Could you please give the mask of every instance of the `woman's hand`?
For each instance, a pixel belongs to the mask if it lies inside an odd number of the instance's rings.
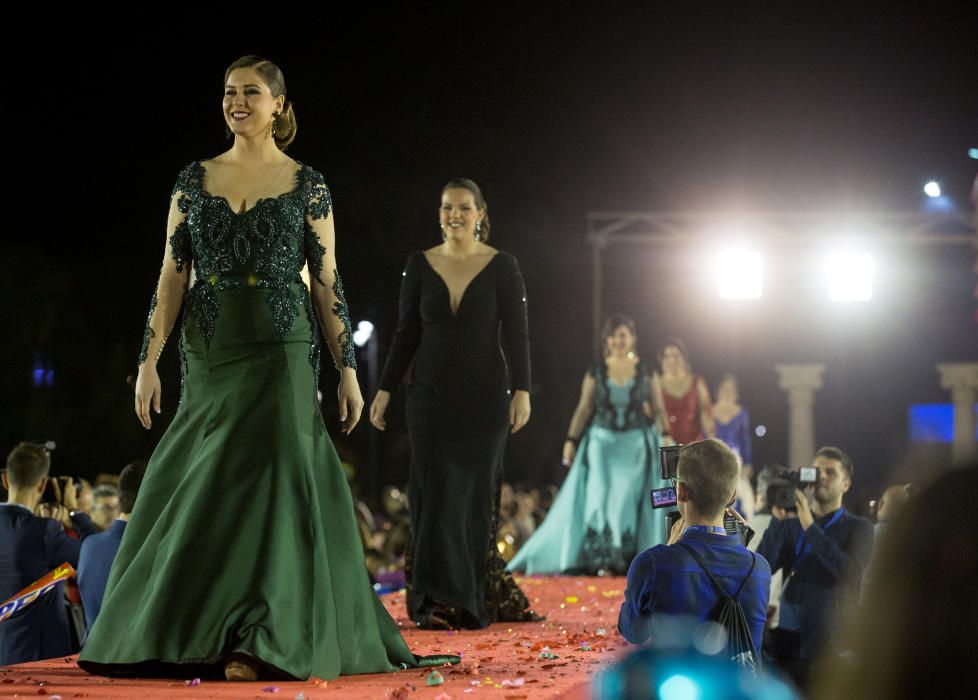
[[[353,368],[345,367],[341,370],[341,374],[337,393],[338,399],[339,415],[342,425],[341,431],[345,434],[350,434],[359,421],[364,404],[356,376],[356,372]]]
[[[577,445],[570,440],[566,440],[563,447],[562,460],[562,464],[567,467],[571,466],[575,458],[577,450]]]
[[[151,410],[161,414],[161,384],[155,363],[146,360],[139,368],[135,388],[135,412],[142,426],[148,430],[152,427]]]
[[[386,429],[385,413],[389,403],[391,395],[390,392],[383,390],[378,390],[370,408],[370,422],[377,429],[382,431]]]
[[[511,402],[509,414],[509,422],[512,427],[510,433],[515,433],[525,426],[530,417],[531,409],[529,392],[525,390],[518,390],[514,392]]]

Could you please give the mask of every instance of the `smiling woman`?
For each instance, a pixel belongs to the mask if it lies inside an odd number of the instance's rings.
[[[162,270],[147,322],[136,385],[135,411],[146,430],[152,427],[151,412],[162,412],[161,385],[156,365],[182,306],[186,305],[179,346],[183,381],[175,416],[153,454],[108,581],[102,608],[78,663],[94,673],[199,675],[221,673],[229,680],[254,680],[263,674],[305,679],[456,662],[458,657],[414,657],[369,584],[346,477],[326,430],[317,397],[321,342],[325,339],[339,375],[339,412],[346,434],[357,424],[363,404],[357,382],[351,329],[336,259],[331,197],[322,174],[282,153],[297,131],[280,70],[266,59],[246,57],[232,64],[225,76],[223,113],[235,143],[229,151],[209,160],[192,162],[181,171],[171,198]],[[309,287],[299,275],[305,266],[309,272]]]
[[[408,428],[411,445],[409,492],[412,544],[406,564],[408,613],[422,628],[483,628],[495,621],[539,621],[503,563],[495,544],[504,451],[508,433],[520,430],[530,417],[530,376],[525,288],[516,258],[486,245],[489,211],[479,186],[470,180],[457,178],[443,188],[439,210],[442,244],[410,256],[403,274],[398,328],[371,411],[371,423],[383,431],[388,401],[413,361],[413,369],[408,395]],[[502,335],[507,353],[505,359],[499,343]]]

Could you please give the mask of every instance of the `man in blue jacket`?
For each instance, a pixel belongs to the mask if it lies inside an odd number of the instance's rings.
[[[0,505],[0,601],[8,599],[64,562],[77,566],[81,542],[66,535],[60,523],[52,519],[34,516],[34,512],[44,492],[50,468],[50,455],[45,446],[21,442],[8,456],[6,473],[2,476],[3,486],[8,492],[8,501]],[[63,583],[11,617],[0,622],[0,666],[51,658],[72,653],[64,596]],[[63,490],[63,504],[68,508],[77,533],[83,538],[97,530],[87,514],[74,511],[77,506],[75,488],[69,477]]]
[[[78,583],[86,618],[87,628],[91,629],[100,610],[111,567],[119,548],[124,531],[132,511],[145,468],[144,463],[137,462],[128,465],[122,470],[119,480],[119,515],[106,531],[89,537],[82,543],[78,569]]]
[[[844,494],[851,488],[854,469],[851,458],[838,447],[822,447],[815,455],[812,465],[820,469],[811,504],[805,492],[796,489],[794,511],[772,505],[772,519],[756,551],[769,561],[772,571],[784,570],[785,583],[782,589],[779,626],[772,633],[767,650],[777,664],[790,674],[803,689],[807,686],[810,665],[817,655],[830,648],[830,625],[836,610],[858,599],[862,574],[870,559],[873,543],[873,524],[868,520],[847,512],[842,504]]]
[[[756,557],[741,543],[739,535],[727,535],[723,523],[726,507],[733,503],[739,479],[740,466],[736,455],[720,440],[708,439],[682,447],[677,465],[676,492],[681,518],[673,528],[668,544],[655,546],[639,554],[633,561],[628,571],[625,598],[620,610],[618,626],[623,636],[631,643],[670,641],[655,639],[656,619],[665,616],[682,616],[704,622],[719,602],[719,595],[709,576],[681,543],[694,549],[717,580],[733,595],[743,585],[739,597],[757,652],[761,646],[770,586],[770,569],[763,557]]]

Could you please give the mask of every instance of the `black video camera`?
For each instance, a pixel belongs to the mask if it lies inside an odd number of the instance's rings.
[[[814,486],[819,481],[819,467],[802,467],[798,469],[781,469],[769,483],[766,495],[766,502],[769,507],[777,506],[789,511],[796,511],[795,490]]]

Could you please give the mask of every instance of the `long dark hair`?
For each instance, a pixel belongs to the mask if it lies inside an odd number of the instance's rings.
[[[253,68],[261,77],[272,93],[273,97],[286,96],[286,89],[284,75],[277,65],[265,58],[253,55],[249,55],[240,58],[233,62],[227,69],[225,73],[225,84],[232,71],[241,68]],[[283,151],[292,143],[297,133],[297,124],[292,102],[286,98],[281,114],[277,118],[273,138],[278,148]]]
[[[484,216],[481,222],[481,227],[478,232],[479,238],[482,242],[487,242],[490,234],[490,224],[488,212],[488,206],[480,188],[473,180],[466,178],[457,178],[450,181],[443,187],[442,194],[449,189],[464,189],[470,191],[473,195],[477,209],[484,211]]]

